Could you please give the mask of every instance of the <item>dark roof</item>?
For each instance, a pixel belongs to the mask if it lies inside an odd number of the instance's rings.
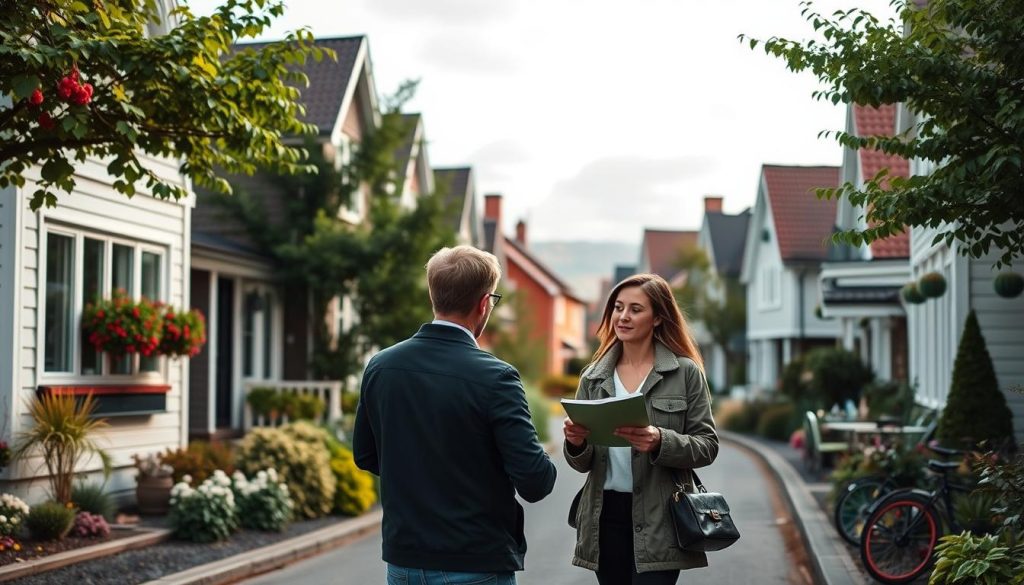
[[[483,223],[484,231],[484,235],[483,248],[484,250],[493,254],[496,253],[496,247],[497,221],[493,219],[484,219]]]
[[[839,166],[793,166],[763,165],[763,174],[778,241],[779,251],[784,262],[825,260],[827,253],[826,239],[831,235],[835,223],[837,204],[835,199],[818,200],[815,189],[837,187],[839,183]]]
[[[612,285],[613,287],[620,282],[633,275],[636,274],[637,267],[634,265],[616,265],[614,268],[614,275]]]
[[[337,60],[326,57],[318,61],[309,58],[301,67],[309,79],[309,87],[299,88],[302,95],[301,99],[306,109],[306,113],[302,120],[316,125],[322,134],[331,133],[336,122],[354,70],[357,57],[365,36],[320,38],[314,40],[315,46],[335,50]],[[238,50],[250,48],[258,50],[270,43],[244,43],[236,45]]]
[[[462,218],[466,197],[472,196],[469,191],[472,167],[458,167],[454,168],[434,168],[435,190],[442,198],[442,202],[444,206],[448,224],[457,232],[461,227]]]
[[[741,271],[748,226],[751,214],[749,209],[739,214],[730,215],[719,212],[707,212],[706,217],[717,272],[722,276],[734,277],[739,275]]]
[[[688,247],[696,247],[699,232],[692,231],[645,229],[641,246],[641,253],[646,255],[646,259],[652,273],[657,274],[670,281],[682,271],[677,265],[684,249]]]
[[[394,156],[396,167],[400,173],[406,173],[416,138],[416,133],[420,120],[420,114],[414,113],[412,114],[402,114],[401,118],[403,125],[404,134],[401,145],[395,151]]]

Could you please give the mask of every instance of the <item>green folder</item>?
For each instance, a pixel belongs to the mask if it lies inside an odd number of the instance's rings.
[[[593,400],[562,399],[561,403],[572,423],[586,427],[590,432],[587,440],[592,444],[619,447],[627,447],[631,445],[626,440],[613,434],[616,428],[628,426],[646,427],[650,425],[643,395],[638,392],[631,395]]]

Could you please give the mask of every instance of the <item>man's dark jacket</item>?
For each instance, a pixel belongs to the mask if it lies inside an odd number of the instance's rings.
[[[355,462],[361,468],[380,476],[383,511],[383,561],[403,567],[470,572],[503,572],[523,569],[526,547],[523,510],[514,497],[516,491],[527,502],[536,502],[552,491],[556,469],[538,441],[517,370],[476,346],[465,331],[448,325],[426,324],[411,338],[380,352],[370,360],[364,373],[353,438]]]

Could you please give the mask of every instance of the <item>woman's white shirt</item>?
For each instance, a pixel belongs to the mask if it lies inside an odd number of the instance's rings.
[[[603,490],[608,490],[627,493],[633,493],[633,477],[631,465],[632,447],[608,447],[608,466]],[[623,384],[616,370],[613,376],[616,397],[625,396],[631,394]],[[637,392],[646,381],[647,375],[638,387]]]

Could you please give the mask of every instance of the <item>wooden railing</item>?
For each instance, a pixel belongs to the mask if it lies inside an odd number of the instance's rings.
[[[270,380],[249,380],[244,383],[246,399],[253,388],[270,388],[279,393],[306,394],[315,396],[323,401],[326,408],[320,420],[313,422],[322,423],[334,423],[340,420],[342,416],[341,401],[343,382],[339,381],[292,381]],[[286,415],[268,416],[254,414],[247,398],[244,403],[243,429],[247,431],[254,426],[275,426],[289,422]]]

